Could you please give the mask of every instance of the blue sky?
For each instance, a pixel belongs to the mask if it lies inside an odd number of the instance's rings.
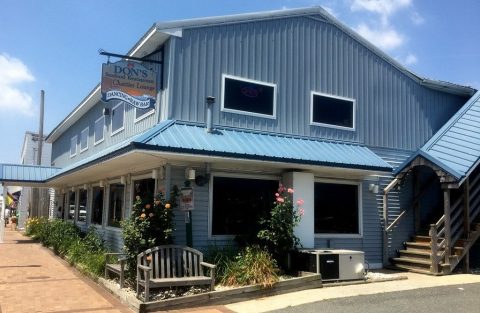
[[[314,6],[320,5],[415,73],[421,76],[480,88],[480,45],[478,17],[480,10],[480,0],[300,0],[204,0],[200,1],[186,0],[167,1],[153,0],[144,1],[118,0],[44,0],[0,0],[0,133],[3,145],[0,151],[0,163],[19,163],[24,131],[37,131],[40,90],[45,89],[45,133],[49,133],[92,89],[100,81],[101,65],[107,59],[97,53],[100,48],[110,52],[126,53],[155,22],[210,16]]]

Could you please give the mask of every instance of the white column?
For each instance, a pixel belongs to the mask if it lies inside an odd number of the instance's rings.
[[[4,230],[5,232],[4,221],[5,216],[6,200],[7,190],[5,186],[3,188],[3,200],[1,204],[0,211],[0,243],[3,243],[4,241]]]
[[[314,248],[314,177],[312,173],[296,172],[288,172],[283,175],[283,183],[285,187],[294,189],[293,199],[294,205],[298,199],[304,200],[303,210],[304,208],[304,213],[299,224],[295,229],[295,234],[300,240],[301,245],[305,248]]]

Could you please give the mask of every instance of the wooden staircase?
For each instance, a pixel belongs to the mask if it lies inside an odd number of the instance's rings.
[[[480,214],[480,173],[473,178],[470,184],[469,180],[465,185],[463,194],[450,205],[450,190],[444,190],[445,206],[445,213],[435,224],[431,224],[427,236],[425,231],[423,235],[415,235],[410,242],[404,242],[405,249],[398,251],[398,257],[391,258],[390,261],[394,268],[415,272],[434,275],[442,275],[451,273],[457,266],[463,258],[468,257],[469,251],[473,245],[480,237],[480,223],[474,222]]]

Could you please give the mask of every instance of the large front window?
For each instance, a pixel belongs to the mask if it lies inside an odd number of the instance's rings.
[[[72,220],[75,218],[76,206],[76,192],[74,191],[69,191],[68,202],[68,212],[67,219]]]
[[[79,206],[78,215],[77,217],[78,221],[85,222],[86,220],[87,199],[87,190],[85,189],[80,189],[79,192]]]
[[[359,193],[359,184],[347,184],[320,182],[316,182],[314,186],[314,228],[316,234],[360,234]]]
[[[124,190],[125,188],[123,184],[110,184],[109,210],[108,221],[108,226],[119,227],[123,216],[122,214],[123,210],[124,200]]]
[[[94,188],[93,186],[92,199],[92,222],[93,224],[102,225],[103,217],[103,211],[104,193],[104,189],[103,187],[95,186]]]
[[[311,107],[311,124],[315,125],[352,130],[355,130],[355,101],[351,99],[312,92]]]
[[[269,180],[245,178],[239,178],[214,176],[213,180],[212,224],[211,229],[212,235],[245,235],[257,233],[259,229],[259,222],[261,218],[265,218],[273,206],[275,199],[274,195],[278,188],[278,180]]]
[[[275,118],[276,114],[276,85],[268,83],[267,83],[225,75],[223,76],[222,103],[222,111],[236,113],[251,115],[270,118]]]
[[[134,187],[133,194],[134,198],[139,195],[143,202],[148,203],[153,203],[154,193],[155,184],[155,180],[150,178],[146,179],[136,180],[133,183],[133,189]]]

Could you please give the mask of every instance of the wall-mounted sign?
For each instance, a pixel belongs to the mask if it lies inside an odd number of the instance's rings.
[[[119,61],[114,63],[102,64],[102,75],[101,86],[102,100],[107,101],[114,99],[121,100],[137,108],[144,109],[154,106],[156,97],[156,73],[139,63],[130,61]]]
[[[179,206],[181,210],[188,211],[193,210],[194,206],[194,197],[193,188],[189,187],[182,187],[180,190],[180,206]]]

